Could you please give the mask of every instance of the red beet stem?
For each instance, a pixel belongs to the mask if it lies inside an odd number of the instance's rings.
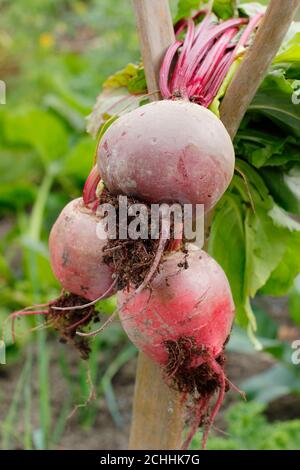
[[[102,326],[95,330],[90,332],[84,333],[85,332],[76,331],[76,333],[78,336],[85,337],[92,337],[96,336],[106,329],[107,326],[112,323],[112,321],[116,318],[117,314],[117,311],[115,311],[104,323]]]
[[[62,307],[54,306],[50,307],[54,310],[60,311],[81,310],[86,309],[86,308],[94,305],[101,300],[107,297],[110,293],[112,294],[118,279],[116,278],[112,283],[110,286],[101,296],[94,300],[90,302],[84,304],[66,307]]]
[[[243,19],[233,19],[224,22],[218,25],[213,27],[209,27],[200,34],[196,40],[194,45],[190,52],[187,68],[185,74],[185,83],[188,83],[192,78],[195,72],[199,65],[199,61],[203,58],[203,52],[208,44],[218,38],[222,34],[226,32],[229,29],[240,26],[246,23],[249,20]]]
[[[172,87],[173,91],[177,86],[178,88],[178,80],[180,76],[182,67],[187,55],[189,52],[192,46],[194,40],[195,26],[194,22],[191,18],[187,22],[187,31],[186,35],[181,52],[180,56],[179,57],[173,74]]]
[[[187,23],[186,19],[182,19],[174,26],[174,30],[176,38],[178,39],[178,38],[182,32],[183,32],[187,25]]]
[[[21,316],[28,315],[46,315],[50,312],[47,310],[41,310],[33,311],[35,310],[30,311],[30,310],[25,311],[23,310],[24,311],[19,311],[15,312],[8,317],[12,319],[12,323],[11,328],[12,340],[14,344],[15,340],[15,319]]]
[[[194,37],[193,44],[188,54],[182,64],[180,71],[178,69],[174,79],[174,83],[175,89],[180,91],[183,95],[185,92],[187,81],[187,72],[189,69],[190,63],[195,55],[195,48],[200,47],[200,50],[196,58],[197,60],[197,67],[202,59],[209,49],[211,45],[211,41],[207,40],[207,36],[211,23],[211,19],[209,14],[204,19],[200,26],[200,30],[198,30],[198,34]]]
[[[210,11],[207,11],[205,16],[204,18],[197,27],[196,30],[195,34],[194,41],[196,41],[200,35],[204,32],[206,28],[208,28],[211,23],[212,25],[213,19]]]
[[[223,82],[231,66],[235,60],[238,52],[240,48],[244,47],[247,43],[251,35],[258,25],[263,15],[261,13],[254,16],[249,22],[249,23],[243,32],[239,40],[233,50],[228,54],[223,57],[227,59],[222,64],[219,69],[216,70],[210,82],[208,82],[205,91],[206,99],[203,105],[208,107],[210,105],[217,94],[219,89]]]
[[[183,18],[177,22],[174,27],[174,30],[176,38],[178,38],[182,32],[183,32],[187,25],[187,20],[184,18]],[[210,12],[209,11],[208,9],[204,9],[199,11],[191,18],[195,21],[202,15],[206,15]]]
[[[96,202],[97,201],[96,190],[101,178],[96,164],[92,169],[88,177],[84,186],[83,193],[83,200],[86,207],[89,208],[91,204]]]
[[[197,405],[197,409],[195,411],[195,415],[192,426],[191,427],[186,439],[183,444],[181,448],[181,450],[188,450],[190,446],[192,440],[194,436],[197,432],[202,419],[206,414],[208,409],[211,398],[211,397],[207,398],[204,398],[200,399]]]
[[[223,370],[221,366],[217,363],[215,359],[213,359],[210,364],[212,368],[218,376],[219,382],[219,393],[214,407],[209,418],[209,421],[204,432],[202,440],[202,448],[205,449],[207,441],[208,436],[210,432],[211,426],[212,426],[222,404],[224,399],[226,386],[226,378]]]
[[[92,313],[93,312],[88,312],[88,314],[86,315],[81,319],[71,325],[70,325],[65,329],[70,330],[75,329],[76,327],[82,324],[91,317]]]
[[[163,61],[160,72],[160,90],[163,98],[165,99],[169,99],[173,96],[169,88],[169,83],[168,85],[169,79],[170,69],[175,55],[177,51],[182,44],[182,42],[178,41],[177,41],[172,45],[171,45],[166,54]]]
[[[203,84],[205,84],[210,80],[223,57],[229,44],[234,37],[239,29],[234,27],[225,32],[217,41],[210,50],[206,56],[194,77],[192,83],[189,87],[189,96],[193,96],[197,93],[200,93],[200,90],[203,89]]]
[[[237,55],[240,48],[246,46],[251,35],[257,26],[263,15],[259,13],[250,19],[244,18],[235,18],[215,24],[215,18],[211,13],[211,4],[209,9],[199,11],[193,18],[181,20],[175,27],[176,38],[186,29],[186,34],[183,42],[177,41],[168,49],[160,71],[160,86],[163,98],[170,99],[177,97],[191,100],[206,107],[210,105],[215,97]],[[238,35],[240,27],[247,25],[239,40],[233,43],[234,38]],[[195,21],[201,14],[206,14],[198,26],[195,26]],[[170,71],[176,54],[181,47],[173,72]]]

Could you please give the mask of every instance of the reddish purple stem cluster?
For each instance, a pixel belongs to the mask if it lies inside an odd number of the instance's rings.
[[[210,106],[223,82],[240,49],[247,46],[252,33],[258,25],[263,15],[259,13],[250,19],[242,18],[232,19],[216,23],[216,17],[208,11],[200,11],[192,18],[182,20],[175,26],[176,42],[170,46],[165,56],[160,73],[160,89],[164,99],[180,98],[189,100],[206,107]],[[197,25],[197,19],[204,14],[204,19]],[[184,41],[178,38],[185,32]]]
[[[92,169],[85,183],[83,190],[83,195],[82,195],[85,206],[90,208],[95,211],[97,209],[98,205],[96,194],[97,187],[101,179],[99,172],[96,164]]]

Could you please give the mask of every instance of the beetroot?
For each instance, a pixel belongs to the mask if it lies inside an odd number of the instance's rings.
[[[79,352],[83,359],[88,359],[91,349],[87,338],[81,337],[77,334],[96,322],[100,321],[99,312],[95,307],[96,302],[113,294],[116,290],[116,280],[113,268],[109,265],[104,263],[104,256],[103,249],[107,242],[104,219],[97,215],[94,210],[87,206],[81,197],[70,202],[62,211],[55,223],[50,233],[49,242],[50,259],[53,272],[63,287],[63,291],[59,297],[43,304],[37,304],[12,313],[7,319],[12,319],[12,338],[15,338],[14,322],[16,318],[28,315],[43,315],[46,319],[45,326],[50,326],[58,332],[62,342],[72,344]],[[93,171],[89,182],[94,188],[98,178]],[[84,191],[85,199],[89,201],[91,195],[90,191]],[[95,201],[91,200],[91,206],[95,207]],[[97,237],[100,232],[102,237]]]
[[[169,202],[204,204],[206,211],[214,206],[226,190],[233,176],[235,159],[233,146],[230,137],[221,121],[213,113],[201,106],[182,100],[175,101],[161,101],[148,104],[121,117],[111,125],[100,142],[98,149],[98,167],[107,188],[114,194],[123,194],[156,203]]]
[[[94,300],[105,294],[106,298],[114,292],[111,288],[113,282],[113,269],[103,262],[103,248],[106,244],[108,240],[98,238],[96,232],[97,224],[101,223],[101,218],[85,206],[82,199],[79,198],[70,202],[63,210],[52,228],[49,240],[50,259],[52,268],[55,275],[65,290],[89,300]]]
[[[181,392],[185,398],[189,396],[194,401],[193,414],[194,418],[190,433],[184,447],[188,447],[190,440],[200,424],[206,425],[203,441],[204,446],[209,428],[222,402],[228,382],[223,371],[224,359],[224,346],[229,337],[234,317],[234,305],[228,281],[222,269],[209,255],[195,247],[191,247],[187,253],[178,252],[167,255],[161,266],[159,274],[154,278],[149,289],[136,293],[124,291],[118,293],[118,300],[121,322],[129,337],[136,346],[153,360],[162,366],[168,383]],[[210,401],[217,390],[219,394],[214,409],[209,413],[208,409]]]

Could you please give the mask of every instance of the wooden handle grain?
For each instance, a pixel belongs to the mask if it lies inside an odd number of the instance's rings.
[[[138,359],[132,421],[129,445],[129,449],[140,450],[174,450],[181,447],[183,423],[182,408],[179,395],[169,388],[165,383],[163,379],[160,367],[143,354],[141,352]]]
[[[144,355],[139,353],[135,390],[132,421],[129,445],[130,449],[164,450],[179,449],[183,425],[181,415],[182,411],[179,395],[170,389],[164,382],[160,368]],[[162,60],[167,49],[175,40],[168,0],[133,0],[138,33],[149,93],[151,100],[160,99],[159,86],[159,71]]]
[[[157,100],[161,98],[159,91],[159,72],[163,57],[167,49],[175,40],[175,38],[168,0],[133,0],[133,2],[140,45],[146,76],[148,88],[152,100]]]

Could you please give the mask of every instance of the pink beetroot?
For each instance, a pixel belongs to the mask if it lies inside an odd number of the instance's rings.
[[[102,219],[91,210],[85,206],[82,199],[79,198],[70,202],[63,210],[52,228],[49,240],[49,245],[51,265],[54,273],[64,289],[72,293],[90,300],[94,300],[102,296],[107,297],[113,293],[113,269],[103,262],[103,249],[108,240],[98,238],[96,231],[97,225],[102,223]]]
[[[190,433],[184,445],[187,448],[194,433],[200,424],[206,425],[203,441],[204,446],[209,428],[222,402],[228,383],[223,370],[224,360],[224,346],[230,334],[235,312],[230,286],[223,270],[209,255],[192,246],[187,253],[176,252],[166,256],[157,275],[152,282],[150,288],[136,294],[130,291],[118,292],[118,300],[120,316],[123,327],[134,344],[154,361],[163,367],[167,381],[181,392],[185,397],[190,396],[194,401],[195,411]],[[219,394],[213,410],[209,413],[209,405],[216,390]]]
[[[100,142],[98,149],[98,167],[107,188],[112,194],[124,194],[151,202],[173,202],[197,204],[204,204],[207,211],[214,206],[226,190],[233,176],[235,159],[233,146],[230,137],[221,121],[211,112],[203,107],[183,100],[163,101],[148,104],[121,117],[111,125]]]

